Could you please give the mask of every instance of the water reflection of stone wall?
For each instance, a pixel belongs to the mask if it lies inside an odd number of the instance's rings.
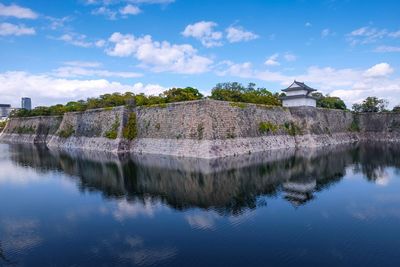
[[[354,164],[355,170],[361,172],[371,181],[375,181],[379,175],[379,170],[389,165],[400,168],[400,148],[379,143],[357,146],[338,146],[333,149],[315,150],[279,151],[223,159],[207,160],[166,157],[121,155],[80,153],[74,154],[50,151],[43,147],[25,146],[10,146],[10,154],[13,161],[19,165],[31,167],[39,171],[62,171],[76,181],[81,190],[100,191],[106,198],[125,198],[129,200],[143,200],[150,197],[160,200],[177,209],[196,207],[207,209],[211,208],[223,213],[235,213],[261,205],[260,197],[266,195],[281,195],[295,205],[304,204],[313,199],[315,193],[339,182],[345,174],[347,167]]]

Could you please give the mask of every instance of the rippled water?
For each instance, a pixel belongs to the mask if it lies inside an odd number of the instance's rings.
[[[51,151],[41,147],[0,144],[0,266],[219,266],[400,266],[400,147],[380,143],[331,149],[293,151],[287,150],[211,161],[140,155],[123,155],[118,158],[107,154],[77,152],[71,153]]]

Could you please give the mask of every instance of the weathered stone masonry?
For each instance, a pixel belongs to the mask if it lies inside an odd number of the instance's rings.
[[[16,143],[22,142],[31,143],[46,143],[49,148],[98,150],[102,151],[142,153],[204,158],[214,158],[265,151],[282,148],[313,147],[355,142],[362,140],[374,140],[400,142],[400,115],[392,113],[364,114],[354,114],[348,111],[301,107],[286,108],[242,103],[234,103],[204,99],[204,100],[158,105],[150,107],[139,107],[132,109],[122,107],[67,113],[62,117],[15,118],[10,121],[1,136],[0,140]],[[129,141],[126,134],[128,119],[133,112],[136,119],[134,125],[129,125],[130,128],[134,127],[134,136]]]

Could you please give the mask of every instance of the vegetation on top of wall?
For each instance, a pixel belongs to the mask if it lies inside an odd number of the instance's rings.
[[[131,112],[129,115],[129,117],[127,123],[124,127],[123,132],[123,137],[129,140],[132,140],[137,137],[137,129],[136,114],[135,112]]]
[[[275,124],[268,121],[264,121],[259,123],[259,132],[263,134],[266,133],[271,133],[269,132],[275,133],[279,128],[279,126]]]
[[[75,131],[74,127],[72,125],[68,124],[67,124],[63,129],[58,132],[58,136],[62,138],[67,138],[73,135]]]
[[[170,103],[174,102],[196,100],[203,98],[203,96],[197,89],[190,87],[185,88],[173,88],[168,90],[157,96],[147,96],[144,94],[138,94],[136,95],[131,92],[122,93],[105,94],[95,98],[89,98],[86,100],[73,101],[69,102],[65,105],[60,104],[47,107],[41,106],[35,108],[31,110],[22,109],[13,111],[11,115],[13,117],[47,116],[57,115],[61,115],[67,112],[83,111],[91,109],[104,108],[110,110],[114,107],[128,105],[128,106],[135,102],[137,106],[166,105],[166,103]]]
[[[384,112],[388,111],[386,108],[388,104],[388,100],[382,99],[375,97],[367,97],[362,103],[358,103],[354,104],[353,105],[352,107],[355,112]]]
[[[118,131],[120,124],[119,118],[117,115],[114,122],[111,126],[109,130],[105,132],[105,137],[109,139],[116,139],[118,136]]]
[[[243,86],[241,83],[235,82],[229,82],[227,83],[218,83],[212,90],[210,98],[216,100],[220,100],[234,102],[239,102],[259,104],[272,105],[277,106],[281,106],[281,102],[279,98],[281,95],[277,93],[273,94],[265,88],[256,88],[256,83],[249,83],[247,87]]]
[[[400,105],[396,105],[393,109],[392,112],[399,112],[400,114]]]
[[[338,97],[329,96],[328,94],[326,95],[321,94],[323,93],[318,92],[314,93],[311,95],[317,98],[317,107],[332,109],[335,109],[346,110],[347,108],[343,100]]]

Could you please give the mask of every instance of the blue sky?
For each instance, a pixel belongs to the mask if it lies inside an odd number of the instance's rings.
[[[362,100],[367,96],[377,96],[387,99],[391,106],[400,104],[400,28],[400,1],[336,1],[332,0],[310,1],[260,1],[128,0],[67,0],[63,1],[37,0],[0,0],[0,102],[19,106],[20,96],[31,96],[34,106],[54,104],[96,96],[103,93],[131,91],[138,93],[157,94],[173,86],[194,86],[207,95],[216,83],[228,81],[251,82],[275,92],[285,87],[295,79],[303,81],[322,92],[342,97],[348,105]]]

